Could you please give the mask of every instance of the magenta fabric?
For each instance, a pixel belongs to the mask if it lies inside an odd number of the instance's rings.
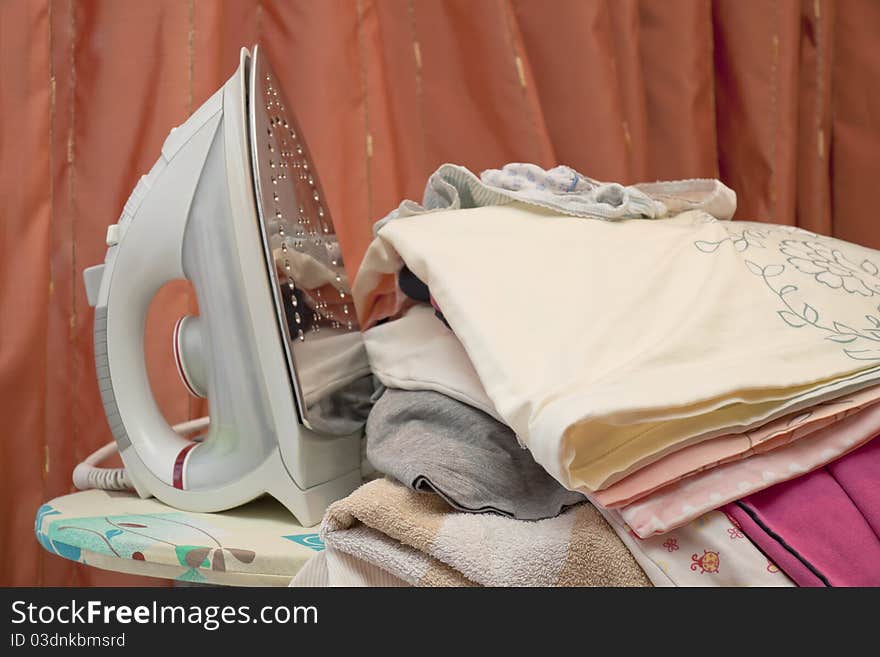
[[[827,584],[821,579],[793,553],[784,547],[755,522],[746,510],[733,502],[722,509],[734,525],[739,529],[774,563],[800,587],[823,587]]]
[[[743,532],[799,586],[880,586],[880,440],[875,440],[824,468],[753,494],[723,509],[740,524]]]
[[[880,538],[880,437],[843,458],[829,464],[827,468],[861,513],[876,535]]]

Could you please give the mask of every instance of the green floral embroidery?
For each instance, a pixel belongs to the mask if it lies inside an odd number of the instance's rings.
[[[880,318],[874,315],[864,315],[869,325],[861,328],[854,328],[837,321],[823,322],[819,312],[809,303],[804,303],[799,309],[788,300],[791,294],[799,289],[796,285],[789,284],[781,286],[775,286],[770,279],[777,277],[785,271],[785,265],[774,264],[763,267],[747,259],[745,263],[750,272],[762,278],[766,286],[772,291],[786,308],[776,311],[781,319],[794,328],[801,328],[808,325],[828,333],[824,339],[842,344],[852,344],[853,347],[844,348],[844,353],[851,358],[858,360],[880,360]]]
[[[833,289],[865,297],[880,296],[880,267],[868,258],[857,264],[832,244],[825,244],[819,235],[793,226],[752,227],[735,230],[730,222],[721,222],[729,237],[715,241],[695,240],[693,246],[704,253],[715,253],[724,243],[730,243],[737,252],[744,252],[751,248],[766,248],[765,240],[775,233],[801,237],[806,239],[781,239],[778,248],[792,269],[812,277],[819,283]],[[826,333],[825,339],[843,345],[844,354],[855,360],[880,360],[880,316],[866,313],[867,325],[854,327],[839,321],[823,319],[817,309],[809,303],[794,304],[790,296],[800,288],[793,284],[774,284],[773,280],[788,270],[784,264],[771,264],[763,266],[749,260],[743,260],[749,271],[760,278],[784,306],[777,312],[780,318],[793,328],[811,327]]]
[[[817,281],[833,289],[843,289],[849,293],[869,297],[880,293],[880,270],[876,264],[866,258],[858,265],[849,260],[842,252],[815,241],[783,240],[780,244],[780,251],[787,256],[788,262],[800,272],[814,276]]]
[[[749,247],[766,248],[762,240],[767,238],[769,233],[767,230],[759,229],[745,229],[739,232],[733,231],[725,227],[730,237],[715,241],[698,240],[694,242],[695,247],[705,253],[710,253],[714,252],[723,244],[727,242],[731,243],[736,251],[741,252],[746,251]]]

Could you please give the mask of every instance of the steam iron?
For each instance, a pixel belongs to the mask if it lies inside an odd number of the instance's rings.
[[[153,496],[179,509],[212,512],[235,507],[267,493],[281,501],[305,527],[319,522],[327,504],[352,492],[361,482],[361,436],[373,384],[332,222],[305,142],[264,53],[256,46],[251,54],[242,48],[237,72],[182,125],[171,131],[154,166],[134,189],[117,224],[108,227],[106,262],[83,272],[90,303],[95,307],[94,338],[97,373],[105,412],[131,483],[141,497]],[[157,406],[150,388],[144,357],[144,322],[152,298],[167,281],[187,278],[195,289],[200,315],[182,317],[175,328],[172,345],[179,372],[190,393],[208,398],[211,425],[202,440],[188,440],[172,430]]]

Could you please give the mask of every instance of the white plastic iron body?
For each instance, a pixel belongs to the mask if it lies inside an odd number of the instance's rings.
[[[322,423],[320,413],[309,410],[338,406],[332,394],[363,391],[368,368],[357,327],[331,319],[323,298],[336,291],[343,301],[349,293],[335,239],[323,221],[326,211],[312,170],[305,193],[290,180],[296,170],[298,186],[307,184],[301,172],[312,168],[289,121],[267,62],[255,46],[253,56],[242,48],[239,68],[229,81],[165,140],[160,158],[134,189],[117,224],[109,228],[105,264],[85,271],[84,278],[95,313],[95,353],[98,379],[106,414],[131,483],[142,497],[153,496],[179,509],[208,512],[229,509],[267,493],[281,501],[305,527],[317,523],[329,503],[346,495],[360,484],[360,419]],[[175,330],[174,353],[183,379],[192,393],[208,397],[211,427],[202,441],[191,441],[174,432],[158,408],[149,385],[144,355],[144,328],[150,302],[164,283],[182,277],[192,282],[199,305],[199,316],[182,319]],[[320,382],[303,381],[302,369],[316,370],[300,355],[349,353],[346,370]],[[315,263],[287,256],[304,255],[303,240],[316,243],[322,231],[319,265],[329,252],[334,266],[306,288],[294,280],[316,269]],[[310,189],[310,203],[297,208],[299,222],[291,229],[287,215]],[[306,344],[305,336],[303,328],[317,336]],[[291,268],[290,260],[308,267]]]

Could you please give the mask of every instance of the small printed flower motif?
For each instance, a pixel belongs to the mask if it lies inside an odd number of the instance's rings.
[[[691,556],[692,562],[689,568],[693,571],[700,569],[700,574],[704,574],[708,573],[713,574],[719,572],[720,562],[720,556],[718,552],[714,551],[705,550],[702,556],[695,553]]]
[[[739,528],[735,527],[727,528],[727,532],[731,540],[740,539],[746,538],[742,532]]]
[[[677,543],[677,538],[670,538],[663,543],[663,547],[669,552],[677,551],[680,547]]]
[[[767,568],[766,566],[767,571],[774,574],[780,572],[780,569],[772,562],[768,561]]]
[[[860,264],[853,263],[840,251],[829,247],[817,241],[783,240],[780,244],[780,251],[787,256],[788,262],[802,273],[813,275],[817,281],[833,289],[843,288],[848,293],[869,297],[880,293],[880,269],[872,262],[866,259]]]

